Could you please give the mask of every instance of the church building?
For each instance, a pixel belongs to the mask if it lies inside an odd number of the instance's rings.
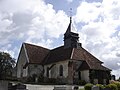
[[[79,43],[79,34],[77,33],[72,32],[72,19],[70,16],[70,22],[68,27],[64,35],[64,45],[53,49],[50,49],[35,45],[26,43],[23,43],[18,57],[17,66],[17,78],[21,79],[24,78],[28,79],[30,77],[34,75],[36,77],[43,76],[44,79],[53,79],[62,84],[62,83],[67,84],[78,84],[80,80],[82,80],[86,82],[97,83],[99,83],[104,84],[108,82],[110,78],[110,74],[111,70],[108,68],[102,65],[104,63],[98,59],[89,52],[83,48],[81,43]]]

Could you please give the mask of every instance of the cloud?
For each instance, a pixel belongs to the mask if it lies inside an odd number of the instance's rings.
[[[120,57],[120,51],[115,54],[117,55],[115,56]]]
[[[120,2],[117,0],[112,0],[109,2],[106,0],[101,1],[103,2],[95,2],[91,3],[85,2],[86,1],[80,3],[79,7],[77,9],[76,15],[74,16],[76,24],[78,25],[83,23],[85,24],[81,26],[81,30],[78,29],[79,32],[81,36],[79,37],[81,37],[80,41],[82,42],[84,47],[94,55],[104,62],[104,65],[112,69],[112,74],[116,74],[117,76],[119,75],[118,72],[115,72],[118,70],[119,72],[120,68],[120,67],[118,63],[120,63],[120,43],[120,36],[119,34],[120,30],[119,25],[120,27],[119,21],[120,23]],[[114,71],[115,73],[113,73]]]
[[[57,11],[57,12],[53,9],[53,5],[51,4],[47,4],[42,0],[10,0],[12,1],[7,0],[3,0],[1,1],[0,2],[0,28],[1,26],[0,33],[0,42],[1,40],[0,47],[1,47],[0,50],[9,52],[13,57],[17,58],[22,41],[23,42],[27,42],[39,45],[50,48],[53,48],[52,43],[54,43],[54,39],[58,39],[60,36],[60,35],[64,33],[67,27],[69,21],[68,17],[64,11],[60,10]]]
[[[76,14],[77,12],[75,20],[78,24],[78,22],[83,22],[88,23],[89,22],[97,19],[99,14],[100,14],[101,10],[100,5],[101,7],[101,3],[93,3],[81,2],[78,8],[77,7],[77,11]]]
[[[0,50],[9,52],[13,57],[17,58],[19,51],[22,42],[26,42],[35,44],[50,48],[55,47],[57,46],[53,46],[56,41],[60,41],[59,40],[66,30],[67,27],[69,23],[69,19],[65,12],[61,10],[55,11],[52,4],[47,4],[42,0],[1,0],[0,3],[0,42],[1,40],[0,46]],[[82,46],[84,47],[90,52],[104,62],[104,65],[109,67],[109,68],[113,69],[112,74],[119,75],[120,67],[120,23],[119,25],[120,19],[120,4],[119,0],[109,0],[111,1],[104,0],[101,2],[85,2],[85,0],[84,0],[82,1],[81,1],[79,6],[77,7],[76,14],[73,18],[74,21],[76,26],[80,26],[80,28],[77,27],[78,32],[80,35],[80,41],[83,45]],[[72,2],[74,0],[67,0],[68,2]]]
[[[68,4],[69,3],[73,2],[73,0],[67,0]]]

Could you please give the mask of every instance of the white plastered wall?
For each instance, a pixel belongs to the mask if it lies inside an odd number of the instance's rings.
[[[84,81],[89,82],[89,70],[83,70],[85,71],[81,71],[81,80],[86,80]]]
[[[21,78],[21,73],[22,75],[23,76],[24,75],[24,77],[28,75],[28,71],[27,73],[28,69],[26,67],[23,71],[23,66],[26,64],[27,60],[25,53],[25,51],[23,47],[22,47],[19,58],[18,57],[17,68],[17,78]],[[22,73],[23,73],[23,74],[22,74]]]
[[[30,77],[31,76],[34,74],[39,75],[43,72],[43,66],[38,64],[29,64],[28,68],[29,68],[28,72]]]
[[[49,78],[56,78],[60,76],[59,73],[59,68],[61,64],[63,67],[63,77],[67,78],[68,74],[68,61],[60,61],[62,62],[53,63],[55,64],[49,71]],[[47,77],[46,75],[47,71],[47,67],[49,67],[54,64],[48,64],[50,65],[45,65],[44,70],[45,68],[45,71],[44,76]]]

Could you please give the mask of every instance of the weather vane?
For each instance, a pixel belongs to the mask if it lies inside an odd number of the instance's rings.
[[[70,12],[70,17],[72,17],[72,8],[70,8],[69,14]]]
[[[72,8],[71,7],[69,12],[70,14],[70,24],[72,21]]]

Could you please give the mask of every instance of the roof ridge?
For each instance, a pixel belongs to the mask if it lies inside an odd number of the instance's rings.
[[[72,50],[71,54],[70,59],[72,59],[74,52],[74,48],[72,48]]]
[[[49,52],[50,50],[43,47],[31,44],[25,43],[23,43],[23,45],[26,51],[26,55],[28,56],[29,62],[30,63],[37,63],[42,64],[42,62],[46,56]]]
[[[26,57],[28,61],[29,64],[29,61],[28,52],[27,52],[25,44],[23,44],[23,47],[25,51]]]
[[[64,47],[63,45],[61,46],[59,46],[55,48],[51,49],[52,52],[52,50],[56,50],[56,49]]]
[[[45,58],[44,59],[42,63],[43,63],[43,65],[46,63],[49,57],[51,52],[49,51]]]
[[[29,45],[37,47],[42,48],[49,50],[51,49],[49,49],[38,45],[27,43],[24,42],[23,44],[25,45]]]
[[[90,68],[91,70],[91,67],[87,60],[85,60],[88,65]]]
[[[91,67],[89,63],[88,60],[85,60],[85,61],[88,65],[91,69]],[[86,59],[86,57],[85,53],[86,53],[85,51],[83,54]]]
[[[103,65],[100,65],[103,67],[111,71],[112,70]]]
[[[85,50],[85,52],[92,56],[94,58],[98,60],[96,61],[103,63],[102,61],[97,58],[92,54],[86,50],[87,49],[81,48]]]

